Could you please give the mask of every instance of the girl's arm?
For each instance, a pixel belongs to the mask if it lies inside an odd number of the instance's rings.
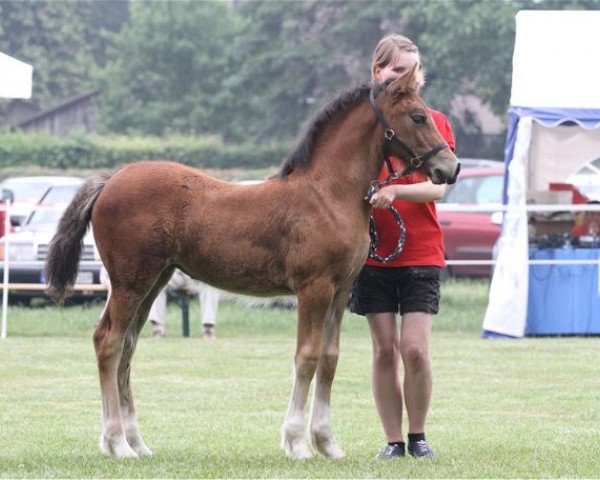
[[[434,201],[442,198],[445,192],[446,184],[436,185],[429,181],[411,184],[397,184],[384,187],[372,196],[370,203],[375,208],[386,208],[390,206],[393,200],[397,199],[421,203]]]

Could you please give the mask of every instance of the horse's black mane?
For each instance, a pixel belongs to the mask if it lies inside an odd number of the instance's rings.
[[[372,83],[364,83],[360,85],[341,92],[332,99],[316,114],[308,125],[302,138],[294,150],[283,162],[279,172],[274,176],[278,178],[285,178],[294,170],[306,168],[310,163],[312,155],[318,136],[329,122],[343,112],[368,96]],[[385,84],[375,90],[378,90],[388,85]]]

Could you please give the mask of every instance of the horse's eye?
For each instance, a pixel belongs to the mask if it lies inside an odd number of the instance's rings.
[[[425,115],[421,114],[411,114],[410,116],[414,123],[418,124],[419,125],[425,124],[427,120],[427,118]]]

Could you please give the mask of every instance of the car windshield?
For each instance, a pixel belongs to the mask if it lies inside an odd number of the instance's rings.
[[[444,201],[448,203],[481,204],[492,203],[502,203],[503,175],[482,175],[480,176],[474,176],[464,177],[459,180],[452,189],[448,191]]]
[[[50,188],[41,200],[40,204],[51,204],[70,203],[80,185],[65,185],[55,186],[57,185],[50,187]]]
[[[12,181],[8,179],[2,183],[2,188],[11,190],[14,195],[14,201],[19,202],[37,202],[48,188],[50,184],[47,182],[30,182]]]
[[[27,221],[26,226],[29,227],[37,227],[43,225],[56,225],[58,222],[64,210],[65,209],[53,208],[41,208],[33,211]]]

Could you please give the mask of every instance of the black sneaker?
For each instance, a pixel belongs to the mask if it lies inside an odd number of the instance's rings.
[[[429,445],[427,441],[423,439],[408,443],[408,452],[411,456],[415,457],[434,458],[434,453],[432,449]]]
[[[405,446],[404,442],[399,444],[387,445],[383,448],[381,450],[375,458],[378,460],[385,460],[397,457],[405,457]]]

